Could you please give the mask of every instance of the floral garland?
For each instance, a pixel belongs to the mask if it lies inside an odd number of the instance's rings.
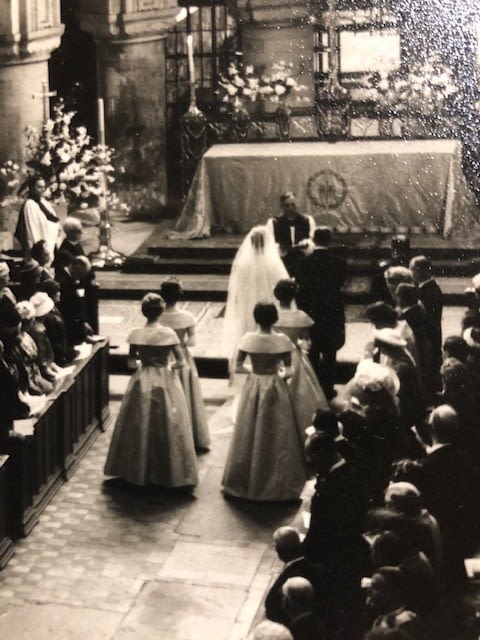
[[[218,82],[220,99],[222,103],[229,105],[237,110],[242,109],[245,103],[253,103],[259,100],[267,100],[274,103],[278,103],[282,100],[286,100],[292,93],[300,93],[306,89],[305,85],[300,85],[293,76],[293,65],[282,60],[272,65],[272,72],[270,76],[256,73],[253,65],[244,65],[242,61],[230,62],[225,72],[219,75]],[[299,95],[296,100],[302,100]]]

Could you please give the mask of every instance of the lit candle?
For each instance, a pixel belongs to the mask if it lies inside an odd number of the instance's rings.
[[[105,146],[105,123],[104,106],[104,102],[103,98],[99,98],[97,102],[97,116],[98,138],[98,142],[100,146]]]
[[[186,36],[187,52],[188,60],[189,76],[189,80],[192,85],[195,81],[194,57],[193,50],[193,36],[191,33]]]

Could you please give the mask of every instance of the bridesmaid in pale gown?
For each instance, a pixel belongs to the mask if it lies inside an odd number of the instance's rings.
[[[184,366],[179,370],[180,380],[184,389],[191,416],[194,441],[197,452],[205,452],[209,450],[210,438],[204,403],[202,395],[198,373],[194,359],[188,347],[195,346],[195,332],[196,318],[190,311],[178,308],[177,303],[183,295],[183,290],[180,282],[172,279],[166,281],[161,285],[160,292],[166,304],[166,308],[159,320],[160,324],[172,328],[176,333],[179,339],[185,362]]]
[[[294,300],[298,290],[298,286],[293,279],[283,279],[278,282],[274,290],[274,294],[279,303],[278,314],[279,318],[273,329],[287,335],[296,347],[292,355],[292,363],[293,373],[288,383],[297,423],[302,432],[312,424],[313,415],[319,408],[329,412],[329,406],[324,393],[318,381],[307,354],[303,349],[310,339],[310,327],[314,324],[312,319],[303,311],[296,308]]]
[[[294,346],[286,335],[272,332],[272,327],[278,318],[277,308],[272,304],[258,303],[253,311],[258,330],[246,333],[239,342],[236,368],[237,372],[250,372],[241,393],[237,415],[222,484],[225,495],[259,501],[283,501],[298,500],[307,479],[303,450],[303,436],[298,429],[286,380],[291,369],[291,356]],[[250,359],[252,367],[251,373],[244,365],[247,355]]]
[[[141,486],[150,484],[168,487],[190,487],[196,485],[198,480],[197,464],[190,417],[184,392],[176,371],[184,365],[183,355],[176,332],[157,323],[164,309],[162,297],[150,292],[142,299],[142,313],[148,319],[145,327],[132,330],[128,337],[130,348],[129,366],[134,369],[138,358],[142,364],[132,375],[116,421],[104,470],[105,475],[120,477],[130,483]],[[172,353],[176,362],[170,364]]]

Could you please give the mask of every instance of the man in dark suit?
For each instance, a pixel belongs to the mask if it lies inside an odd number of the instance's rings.
[[[299,293],[297,299],[299,308],[305,311],[314,321],[310,334],[311,344],[309,355],[313,367],[328,399],[333,398],[336,394],[334,390],[334,380],[336,361],[336,352],[345,343],[345,315],[342,289],[347,275],[346,260],[331,255],[328,248],[333,237],[329,227],[319,227],[315,230],[313,238],[315,249],[311,255],[303,257],[298,266],[297,280],[299,285]]]
[[[69,253],[74,257],[85,255],[85,253],[80,241],[83,233],[82,223],[78,219],[71,217],[67,217],[63,223],[62,228],[65,234],[65,237],[60,246],[57,252],[63,252],[65,251]]]
[[[329,629],[344,628],[344,637],[356,637],[354,633],[360,620],[363,598],[360,587],[360,582],[369,560],[369,552],[367,544],[362,536],[368,503],[364,479],[354,466],[341,456],[331,435],[321,431],[317,431],[307,439],[305,447],[307,460],[316,474],[315,492],[311,500],[310,523],[303,544],[304,554],[312,562],[323,566],[328,584],[328,599],[326,598],[326,624]]]
[[[272,229],[276,243],[279,245],[283,261],[289,273],[292,277],[296,276],[297,265],[303,254],[301,250],[297,245],[302,241],[311,237],[313,228],[313,222],[310,217],[303,215],[298,212],[294,194],[291,192],[286,192],[280,196],[280,203],[282,211],[282,215],[271,219]]]
[[[326,636],[324,626],[321,619],[318,614],[314,609],[314,591],[312,586],[306,578],[298,577],[292,577],[287,580],[282,587],[283,604],[285,612],[288,618],[288,628],[289,628],[294,640],[325,640]]]
[[[419,299],[422,303],[426,312],[427,327],[431,337],[432,353],[432,371],[435,377],[434,380],[435,388],[440,391],[441,385],[439,372],[442,361],[442,327],[443,295],[441,290],[437,283],[432,276],[432,268],[430,260],[421,254],[411,259],[409,264],[409,268],[412,273],[413,278],[418,288]]]
[[[469,527],[476,512],[476,492],[473,470],[467,456],[463,455],[457,443],[461,438],[461,430],[455,410],[450,405],[441,405],[430,414],[428,425],[432,444],[427,446],[426,455],[421,462],[422,469],[421,488],[425,504],[438,521],[444,546],[444,560],[446,577],[451,582],[465,577],[463,559],[467,554],[471,535]]]
[[[314,598],[318,608],[324,606],[325,577],[320,566],[314,564],[304,556],[303,550],[298,531],[291,526],[283,526],[275,531],[273,537],[279,559],[285,563],[283,568],[272,585],[265,599],[265,609],[266,617],[273,621],[288,625],[288,620],[285,615],[283,607],[281,588],[288,579],[294,577],[302,577],[308,580],[314,589]]]
[[[85,287],[87,287],[90,270],[90,264],[88,260],[85,256],[79,256],[74,258],[57,273],[57,280],[60,285],[60,299],[58,308],[63,317],[67,334],[67,342],[69,347],[77,345],[85,341],[87,337],[93,333],[92,329],[87,321],[88,317],[85,295]]]

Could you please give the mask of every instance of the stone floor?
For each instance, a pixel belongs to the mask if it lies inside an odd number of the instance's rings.
[[[278,563],[270,543],[274,528],[301,515],[297,507],[273,505],[236,505],[224,500],[220,491],[221,478],[231,431],[229,393],[227,382],[202,380],[212,436],[212,450],[199,458],[200,482],[192,497],[145,489],[127,489],[114,481],[105,481],[102,471],[112,428],[101,434],[70,481],[61,487],[30,536],[16,545],[16,555],[0,576],[0,637],[4,640],[143,640],[147,638],[166,640],[239,640],[244,638],[256,614],[264,592]],[[113,376],[111,411],[116,413],[127,382],[127,377]]]

